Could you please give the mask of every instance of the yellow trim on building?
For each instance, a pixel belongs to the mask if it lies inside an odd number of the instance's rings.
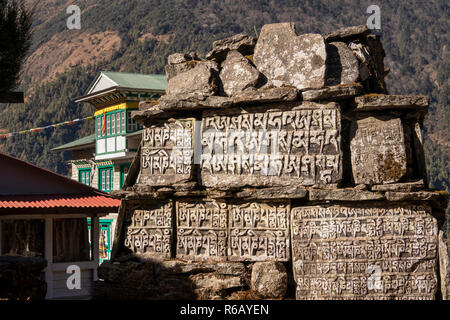
[[[139,102],[126,102],[122,103],[104,108],[99,110],[94,113],[94,116],[97,116],[105,113],[114,111],[118,110],[127,109],[134,109],[139,107]]]

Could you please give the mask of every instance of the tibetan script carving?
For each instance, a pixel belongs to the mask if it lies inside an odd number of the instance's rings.
[[[356,184],[372,184],[391,183],[396,182],[405,175],[407,168],[407,158],[405,146],[405,139],[402,122],[400,118],[394,118],[387,116],[378,116],[376,117],[366,117],[353,122],[351,132],[351,157],[353,177]]]
[[[283,261],[288,261],[290,256],[289,249],[289,207],[289,202],[281,201],[276,201],[264,202],[234,202],[229,205],[229,224],[230,230],[229,253],[229,260],[238,261],[266,261],[270,260]]]
[[[227,205],[224,201],[208,200],[181,200],[176,202],[177,238],[177,251],[176,256],[181,259],[201,261],[222,261],[227,259]]]
[[[201,174],[204,185],[208,187],[227,187],[249,185],[257,186],[276,185],[301,185],[330,184],[339,182],[342,175],[340,110],[336,103],[330,103],[326,105],[309,102],[305,102],[301,104],[285,104],[276,109],[269,109],[269,106],[219,111],[207,111],[203,112],[202,129],[202,137]]]
[[[141,167],[140,184],[154,185],[158,186],[162,185],[166,185],[190,179],[193,172],[193,138],[195,121],[192,119],[185,119],[183,120],[174,120],[166,122],[162,125],[154,125],[143,130],[142,139],[142,160]]]
[[[143,206],[138,209],[133,209],[128,212],[125,222],[125,247],[129,249],[137,255],[148,257],[167,258],[171,258],[172,228],[172,201],[166,201],[159,205]]]
[[[437,239],[438,229],[436,219],[431,216],[431,208],[427,205],[394,205],[386,206],[381,204],[372,206],[366,205],[342,206],[338,205],[328,206],[309,206],[293,208],[291,214],[294,276],[297,284],[297,299],[434,299],[437,287],[437,278],[435,272],[437,257]]]

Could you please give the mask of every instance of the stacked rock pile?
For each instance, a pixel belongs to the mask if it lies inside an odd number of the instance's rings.
[[[432,299],[448,297],[448,258],[444,228],[448,193],[428,189],[421,134],[424,117],[428,109],[428,99],[421,95],[388,95],[384,79],[388,72],[383,63],[385,53],[380,39],[364,26],[345,28],[329,34],[296,34],[294,26],[288,23],[264,25],[257,40],[243,33],[214,43],[204,60],[194,53],[170,55],[166,69],[168,84],[166,94],[156,103],[142,103],[132,117],[145,126],[139,154],[133,163],[124,189],[115,194],[123,199],[114,248],[115,261],[102,265],[103,270],[129,268],[132,259],[140,271],[146,263],[153,263],[171,275],[184,276],[197,298],[234,298],[251,294],[264,298],[328,299]],[[119,287],[120,278],[112,281]]]

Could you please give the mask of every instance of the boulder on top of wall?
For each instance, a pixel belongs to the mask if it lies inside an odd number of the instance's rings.
[[[290,23],[265,24],[261,31],[260,36],[255,47],[253,60],[258,70],[266,76],[268,80],[276,86],[293,86],[300,90],[310,88],[319,88],[325,86],[326,57],[327,58],[325,39],[319,34],[305,34],[298,36],[296,35],[294,24]]]
[[[228,52],[234,50],[238,51],[244,56],[248,55],[252,55],[255,46],[256,40],[252,37],[244,33],[242,33],[213,42],[213,50],[206,54],[206,59],[212,60],[216,60],[218,62],[222,62],[226,57]]]
[[[232,97],[235,93],[240,92],[248,88],[256,88],[259,82],[260,82],[261,76],[260,72],[251,64],[249,60],[236,50],[233,50],[228,52],[222,68],[220,72],[220,76],[225,94]]]
[[[186,94],[193,93],[206,96],[213,95],[219,90],[218,67],[217,63],[210,61],[198,61],[193,68],[178,74],[170,79],[166,90],[166,94],[169,95]]]
[[[327,59],[326,82],[327,85],[335,85],[351,83],[357,82],[359,75],[359,63],[356,57],[353,53],[347,46],[344,42],[332,42],[327,45]]]
[[[338,41],[347,41],[355,39],[362,38],[370,34],[371,30],[366,26],[368,25],[359,25],[361,26],[356,26],[346,27],[339,29],[329,33],[325,34],[324,37],[327,42]]]
[[[183,53],[176,53],[168,56],[168,63],[165,67],[166,77],[167,75],[167,81],[179,74],[187,71],[194,68],[198,64],[196,63],[201,62],[196,53],[187,54]]]

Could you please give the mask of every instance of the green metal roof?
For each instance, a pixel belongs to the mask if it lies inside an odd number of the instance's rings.
[[[153,74],[146,74],[126,73],[120,72],[102,71],[102,73],[115,82],[121,87],[137,89],[166,90],[168,82],[165,75]]]
[[[77,147],[90,144],[94,144],[95,142],[95,134],[93,134],[79,139],[60,146],[50,149],[53,151],[68,150]]]
[[[60,151],[73,149],[77,147],[83,146],[91,144],[95,144],[95,134],[93,134],[79,139],[60,146],[50,149],[53,151]],[[125,134],[125,136],[132,136],[137,135],[142,133],[142,129],[137,131]]]

